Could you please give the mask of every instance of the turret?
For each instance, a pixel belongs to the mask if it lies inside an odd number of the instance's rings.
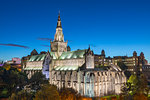
[[[142,51],[140,54],[140,58],[142,59],[146,58],[144,56],[144,53]]]
[[[137,57],[137,52],[135,50],[133,53],[133,57]]]
[[[105,56],[105,51],[103,49],[101,52],[102,57],[103,56]]]
[[[140,60],[142,65],[144,65],[144,58],[145,60],[144,53],[142,51],[140,54]]]
[[[71,50],[70,46],[67,46],[67,51],[71,51]]]
[[[102,66],[104,66],[105,53],[105,51],[103,49],[101,52],[102,62]]]
[[[94,69],[94,54],[92,50],[91,52],[90,45],[89,47],[85,54],[86,64],[86,68],[89,69]]]

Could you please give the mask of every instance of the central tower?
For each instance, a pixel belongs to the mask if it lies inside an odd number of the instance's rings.
[[[67,42],[64,41],[64,37],[62,29],[61,21],[60,17],[60,13],[59,12],[57,24],[56,31],[54,39],[55,40],[50,42],[51,44],[51,50],[53,53],[54,51],[57,58],[60,56],[61,56],[62,53],[67,51]]]

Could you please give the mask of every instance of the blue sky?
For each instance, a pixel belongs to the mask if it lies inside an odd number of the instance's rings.
[[[38,52],[43,51],[47,51],[49,48],[40,45],[49,45],[50,43],[46,41],[41,41],[36,38],[54,38],[55,31],[57,22],[58,11],[60,10],[60,12],[65,40],[71,40],[68,44],[72,50],[81,49],[87,49],[89,44],[96,54],[100,54],[101,50],[104,49],[106,53],[106,56],[117,56],[121,55],[122,56],[126,55],[131,56],[134,50],[138,52],[138,56],[142,50],[145,55],[146,59],[150,60],[150,38],[149,40],[150,34],[150,0],[0,0],[0,44],[17,44],[27,46],[30,48],[28,49],[17,47],[4,46],[0,46],[0,59],[7,60],[11,59],[13,57],[20,57],[28,55],[35,48]]]

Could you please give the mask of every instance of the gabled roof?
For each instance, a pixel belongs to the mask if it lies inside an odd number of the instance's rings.
[[[79,58],[83,58],[86,51],[87,50],[76,50],[78,51],[73,51],[63,52],[61,56],[60,55],[59,59],[68,59]]]
[[[34,49],[31,53],[31,55],[37,55],[39,53]]]

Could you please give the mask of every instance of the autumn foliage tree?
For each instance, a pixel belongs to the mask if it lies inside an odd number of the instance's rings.
[[[62,90],[61,88],[59,92],[61,100],[82,100],[82,98],[80,94],[78,92],[71,88],[62,88]]]
[[[33,96],[33,94],[23,90],[21,91],[20,91],[17,93],[12,93],[12,94],[9,98],[9,100],[32,100]]]
[[[133,100],[148,100],[147,96],[143,94],[138,93],[133,96]]]
[[[58,91],[56,86],[47,84],[45,85],[43,85],[39,91],[35,94],[35,98],[32,100],[60,100],[59,92]]]

